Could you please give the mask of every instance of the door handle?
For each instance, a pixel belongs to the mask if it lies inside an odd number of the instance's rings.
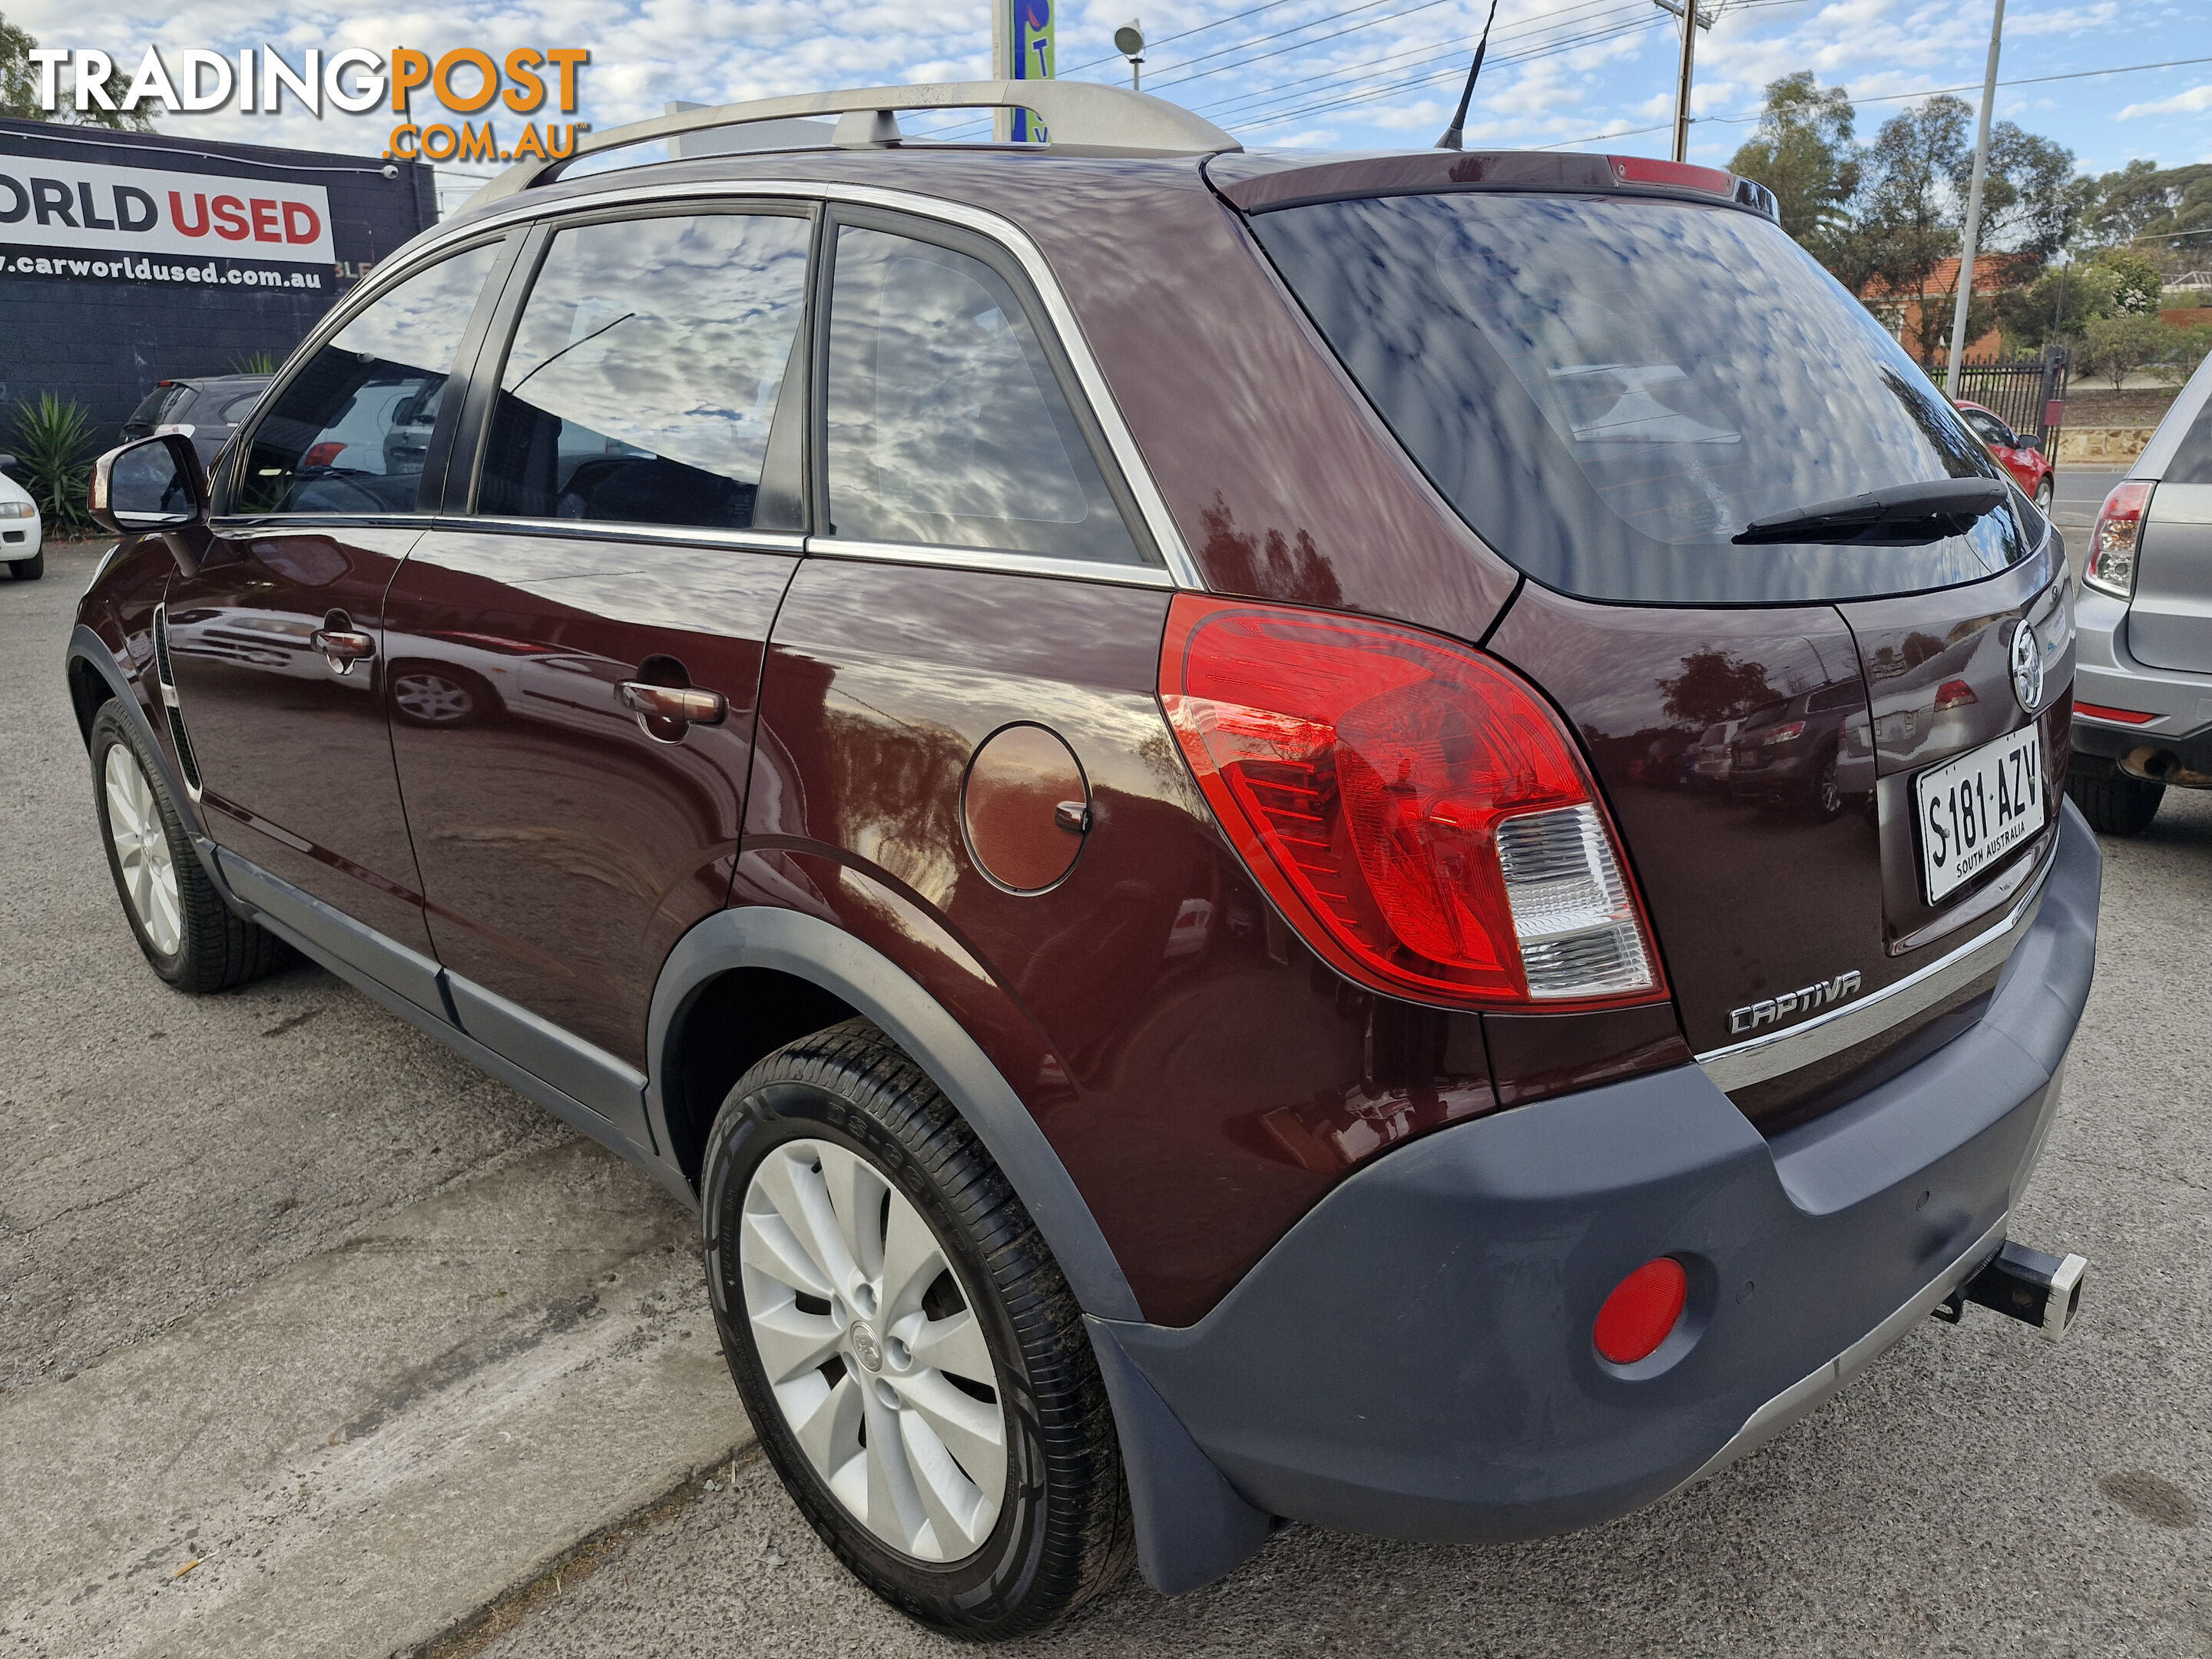
[[[310,637],[310,644],[325,657],[334,670],[342,675],[349,672],[356,663],[374,656],[375,647],[373,635],[356,629],[324,628],[314,631]]]
[[[726,699],[718,691],[690,686],[674,687],[629,680],[619,684],[617,693],[622,704],[636,716],[645,733],[659,741],[678,741],[689,725],[720,725],[726,716]]]

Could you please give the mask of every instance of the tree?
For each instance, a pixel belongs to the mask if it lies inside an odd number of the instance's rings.
[[[2146,364],[2147,370],[2163,382],[2178,387],[2187,380],[2212,352],[2212,323],[2184,329],[2166,328],[2174,341],[2166,356]]]
[[[1769,83],[1765,89],[1763,110],[1754,136],[1731,158],[1730,170],[1765,185],[1777,196],[1782,228],[1800,242],[1814,246],[1844,226],[1848,221],[1847,204],[1858,190],[1861,173],[1852,107],[1842,88],[1820,88],[1813,70],[1802,70]]]
[[[1936,96],[1884,122],[1863,158],[1863,182],[1854,223],[1836,250],[1845,271],[1864,271],[1895,299],[1920,298],[1923,328],[1929,323],[1928,284],[1944,261],[1960,251],[1960,230],[1953,216],[1949,187],[1963,158],[1971,166],[1972,109],[1956,97]]]
[[[2154,317],[2121,315],[2106,319],[2089,325],[2076,362],[2084,372],[2108,380],[2115,391],[2122,389],[2126,376],[2153,363],[2162,362],[2180,346],[2177,333]]]
[[[2097,198],[2084,217],[2088,238],[2101,246],[2118,247],[2147,240],[2172,246],[2179,234],[2198,229],[2207,233],[2202,241],[2187,239],[2196,252],[2212,245],[2212,162],[2162,170],[2151,160],[2136,160],[2118,172],[2105,173],[2096,181]]]
[[[2113,286],[2112,315],[2154,316],[2159,312],[2162,285],[2157,264],[2140,252],[2121,248],[2101,251],[2092,257],[2091,265],[2110,273]]]
[[[39,101],[39,70],[27,55],[39,45],[33,36],[0,15],[0,117],[100,126],[118,131],[152,131],[152,116],[143,108],[131,112],[94,106],[81,113],[75,109],[75,98],[66,76],[58,76],[63,92],[53,112],[45,109]],[[119,104],[131,79],[119,65],[114,65],[102,83],[112,102]]]
[[[1741,661],[1726,651],[1703,649],[1682,657],[1680,674],[1659,678],[1655,684],[1666,694],[1662,709],[1669,718],[1702,726],[1747,714],[1752,708],[1774,700],[1778,695],[1769,684],[1764,664]]]
[[[2101,262],[2083,261],[2047,268],[2033,283],[1999,294],[1996,304],[1996,320],[2010,346],[2033,350],[2056,340],[2079,340],[2089,324],[2118,314],[2118,274]]]

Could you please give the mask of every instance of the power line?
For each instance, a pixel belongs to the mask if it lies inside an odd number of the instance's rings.
[[[1409,8],[1306,40],[1296,42],[1271,52],[1263,53],[1232,64],[1221,65],[1158,84],[1173,85],[1248,65],[1289,52],[1299,50],[1411,14],[1431,9],[1445,0],[1422,0],[1420,3]],[[1368,0],[1368,3],[1313,20],[1309,23],[1247,41],[1166,67],[1170,70],[1186,67],[1289,34],[1362,11],[1370,10],[1376,5],[1389,3],[1389,0]]]
[[[1151,49],[1292,3],[1292,0],[1266,0],[1264,3],[1241,12],[1146,42],[1146,51]],[[1121,55],[1117,53],[1071,66],[1067,73],[1072,76],[1089,68],[1122,61]]]
[[[1475,39],[1478,32],[1473,31],[1449,39],[1405,48],[1358,64],[1334,67],[1260,90],[1233,94],[1215,102],[1194,106],[1200,114],[1230,108],[1237,105],[1267,100],[1295,88],[1316,82],[1346,82],[1363,72],[1417,53],[1444,52]],[[1587,11],[1611,3],[1611,0],[1583,0],[1581,3],[1555,14],[1549,19],[1498,32],[1493,38],[1502,41],[1565,25],[1560,21],[1579,11]],[[1641,12],[1641,5],[1613,6],[1615,13]]]

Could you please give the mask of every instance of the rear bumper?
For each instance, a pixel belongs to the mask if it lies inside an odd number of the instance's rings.
[[[1995,1251],[2046,1133],[2093,969],[2100,861],[2093,836],[2069,805],[2040,907],[1978,1024],[1916,1066],[1811,1125],[1769,1143],[1694,1066],[1522,1107],[1419,1139],[1352,1175],[1301,1221],[1204,1321],[1184,1329],[1094,1321],[1247,1502],[1269,1513],[1356,1531],[1439,1541],[1502,1540],[1565,1531],[1621,1515],[1719,1467],[1807,1411],[1894,1340]],[[1625,1273],[1662,1253],[1688,1267],[1692,1297],[1680,1329],[1651,1359],[1622,1369],[1599,1358],[1588,1334],[1599,1304]]]
[[[2077,602],[2076,667],[2074,696],[2077,702],[2152,715],[2148,721],[2128,725],[2076,714],[2070,737],[2075,753],[2117,760],[2143,746],[2175,751],[2192,771],[2211,770],[2212,744],[2212,663],[2202,673],[2146,666],[2134,658],[2127,647],[2127,603],[2089,589],[2081,590]]]

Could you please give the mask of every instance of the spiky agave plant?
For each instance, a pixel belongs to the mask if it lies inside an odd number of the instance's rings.
[[[62,538],[88,534],[94,527],[85,504],[93,450],[91,421],[82,404],[43,392],[36,405],[19,403],[15,415],[13,448],[19,463],[18,477],[38,507],[48,536]]]

